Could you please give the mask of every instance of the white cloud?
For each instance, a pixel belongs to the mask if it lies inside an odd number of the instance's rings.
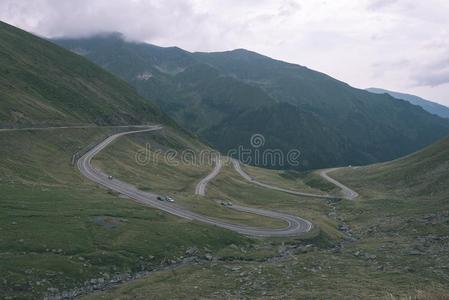
[[[443,59],[429,64],[429,63],[424,64],[415,74],[414,79],[417,86],[428,86],[435,87],[446,84],[449,84],[449,55]]]
[[[191,51],[211,51],[246,48],[280,59],[301,64],[327,73],[358,87],[376,86],[420,95],[449,105],[449,70],[439,65],[448,59],[449,41],[449,2],[445,0],[343,0],[339,1],[323,0],[229,0],[225,1],[213,0],[61,0],[31,0],[27,1],[1,0],[0,5],[0,19],[29,31],[48,37],[63,36],[86,36],[94,33],[116,31],[123,32],[129,39],[142,40],[164,46],[176,45]]]

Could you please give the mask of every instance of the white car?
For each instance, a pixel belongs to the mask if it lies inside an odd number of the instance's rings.
[[[170,196],[166,196],[165,200],[171,203],[172,203],[176,201]]]

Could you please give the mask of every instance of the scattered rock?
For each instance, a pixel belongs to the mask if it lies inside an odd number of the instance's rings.
[[[198,252],[198,248],[194,246],[195,247],[189,247],[185,252],[185,254],[190,256],[194,255]]]
[[[375,255],[374,255],[365,254],[365,257],[370,260],[374,260],[378,257]]]
[[[236,244],[231,244],[229,247],[233,249],[238,250],[239,249],[238,246],[234,245]]]
[[[57,293],[59,292],[59,289],[57,288],[49,288],[46,290],[50,293],[54,293],[52,294]]]
[[[408,255],[423,255],[426,254],[418,250],[410,250],[408,253]]]
[[[341,224],[343,225],[340,225],[338,229],[343,232],[351,232],[351,231],[350,227],[346,224]]]

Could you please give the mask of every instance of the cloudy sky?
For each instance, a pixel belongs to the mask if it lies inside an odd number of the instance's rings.
[[[449,1],[445,0],[232,0],[52,0],[0,0],[0,20],[46,37],[73,36],[86,36],[97,33],[114,31],[123,32],[129,39],[145,41],[163,46],[177,46],[192,51],[215,51],[245,48],[279,59],[303,65],[326,73],[359,88],[375,86],[415,94],[449,106]]]

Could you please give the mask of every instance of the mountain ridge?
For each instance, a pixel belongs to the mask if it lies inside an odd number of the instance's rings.
[[[155,104],[137,94],[124,80],[118,78],[84,58],[74,54],[50,42],[2,22],[0,22],[0,86],[5,87],[0,90],[0,123],[2,127],[41,126],[76,124],[119,125],[136,124],[152,122],[164,122],[174,124]]]
[[[380,94],[388,94],[395,98],[407,101],[413,104],[421,107],[425,110],[432,114],[434,114],[444,118],[449,118],[449,107],[443,105],[420,97],[415,95],[404,93],[396,92],[379,88],[367,88],[366,90],[373,93]]]
[[[261,150],[272,148],[280,149],[285,155],[290,149],[300,148],[303,158],[302,168],[320,168],[324,167],[362,164],[390,160],[417,150],[449,134],[449,121],[430,115],[421,108],[387,95],[376,95],[364,90],[352,88],[348,84],[300,65],[283,62],[245,49],[211,53],[185,51],[179,48],[166,48],[144,43],[131,43],[118,39],[110,40],[106,37],[93,37],[82,39],[59,39],[54,42],[68,49],[85,48],[86,57],[129,82],[142,96],[155,100],[163,110],[183,126],[198,134],[224,153],[239,146],[250,147],[249,138],[256,133],[264,135],[267,142]],[[292,166],[268,165],[264,167],[279,168],[288,168]],[[316,132],[306,129],[310,125]]]

